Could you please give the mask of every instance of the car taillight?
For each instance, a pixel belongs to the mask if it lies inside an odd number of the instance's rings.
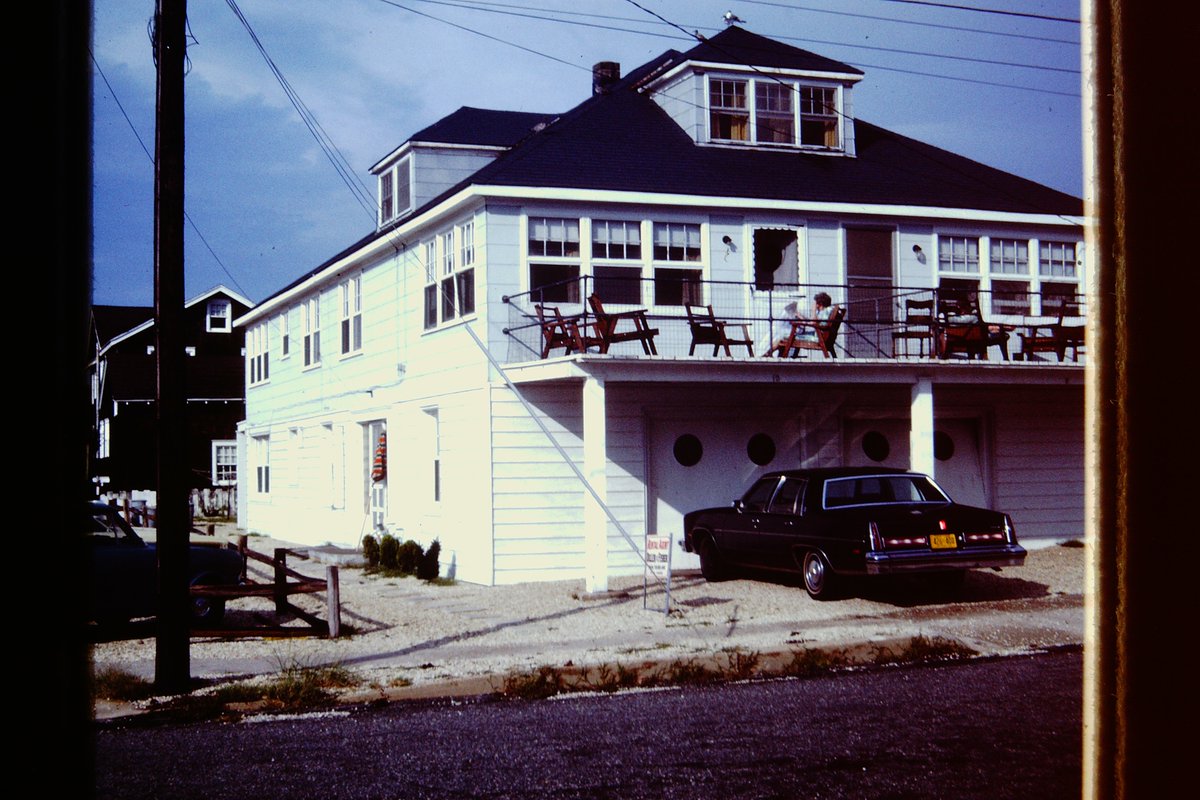
[[[883,541],[876,523],[872,521],[869,524],[869,549],[873,551],[878,551],[884,549]]]
[[[965,534],[965,539],[970,542],[1003,541],[1007,538],[1007,533],[994,532],[990,533],[969,533]]]

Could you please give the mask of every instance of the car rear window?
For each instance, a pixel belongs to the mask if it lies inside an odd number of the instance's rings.
[[[888,504],[941,503],[949,502],[948,498],[924,475],[880,475],[876,476],[860,476],[827,480],[825,485],[823,503],[825,509],[855,506]]]

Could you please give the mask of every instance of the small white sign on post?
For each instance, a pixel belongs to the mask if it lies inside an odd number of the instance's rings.
[[[648,596],[651,583],[660,584],[664,587],[664,597],[665,603],[663,611],[666,615],[670,613],[670,593],[671,559],[672,552],[671,541],[672,537],[668,534],[652,534],[647,532],[643,551],[645,558],[644,578],[643,607],[648,608]]]

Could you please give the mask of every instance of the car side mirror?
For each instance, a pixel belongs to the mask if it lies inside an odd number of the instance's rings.
[[[732,505],[739,513],[745,511],[745,503],[741,498],[736,500],[732,501]]]

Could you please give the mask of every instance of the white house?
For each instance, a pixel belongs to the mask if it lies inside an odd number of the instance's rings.
[[[686,52],[669,51],[624,76],[612,62],[597,65],[591,97],[559,116],[462,108],[416,135],[376,164],[380,212],[377,229],[246,313],[247,387],[238,524],[298,543],[356,543],[374,529],[442,546],[442,568],[459,579],[487,584],[585,577],[590,589],[605,588],[608,577],[641,570],[637,549],[646,531],[679,535],[683,512],[732,500],[762,471],[791,467],[881,463],[929,471],[958,500],[1008,511],[1023,539],[1079,537],[1084,521],[1083,359],[1035,351],[1020,333],[1075,313],[1084,288],[1082,202],[1073,197],[858,120],[851,99],[861,71],[732,26]],[[716,318],[746,326],[753,342],[769,342],[789,300],[806,310],[821,290],[846,312],[832,359],[808,350],[805,358],[764,357],[762,345],[718,352],[692,344],[684,303],[712,304]],[[964,292],[977,300],[991,332],[1008,331],[1008,359],[989,346],[986,358],[930,357],[930,341],[899,339],[910,301]],[[568,317],[592,313],[585,299],[595,292],[609,312],[645,308],[656,352],[625,340],[604,353],[556,347],[545,356],[536,305],[552,306]]]

